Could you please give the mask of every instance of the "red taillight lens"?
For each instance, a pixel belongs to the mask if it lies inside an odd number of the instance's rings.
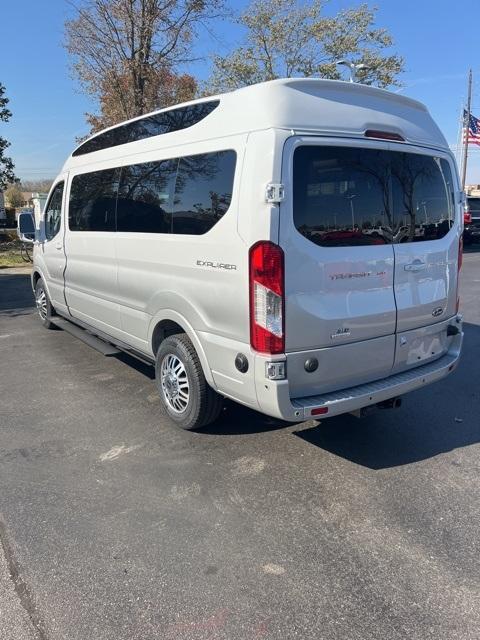
[[[311,415],[323,415],[328,413],[328,407],[319,407],[311,410]]]
[[[465,213],[464,211],[464,224],[470,224],[472,221],[472,216],[470,212],[466,211]]]
[[[283,250],[277,245],[271,242],[263,241],[256,244],[250,249],[249,262],[250,312],[250,335],[252,348],[260,352],[271,354],[283,353],[285,349],[284,320],[284,257]]]
[[[372,130],[370,129],[365,131],[365,137],[389,140],[396,141],[400,141],[404,142],[406,140],[400,134],[392,132],[377,130]]]

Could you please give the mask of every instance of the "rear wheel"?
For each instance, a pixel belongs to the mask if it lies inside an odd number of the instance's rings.
[[[163,412],[179,427],[188,430],[198,429],[207,425],[214,421],[220,413],[223,405],[223,400],[207,383],[197,354],[191,342],[186,334],[177,334],[167,338],[161,343],[156,356],[156,381],[162,403]]]
[[[48,329],[56,329],[55,325],[51,322],[51,318],[55,315],[55,311],[52,305],[45,287],[43,280],[40,277],[35,287],[35,299],[37,310],[43,326]]]

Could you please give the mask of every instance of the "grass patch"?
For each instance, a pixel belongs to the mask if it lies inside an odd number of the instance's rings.
[[[13,251],[8,251],[4,252],[0,252],[0,268],[12,267],[19,266],[25,266],[28,264],[22,258],[19,252]]]
[[[10,231],[0,230],[0,269],[11,267],[26,266],[30,263],[23,259],[22,254],[22,244],[15,231]],[[29,246],[29,252],[31,255],[33,247]],[[25,248],[23,248],[24,257],[26,257]]]

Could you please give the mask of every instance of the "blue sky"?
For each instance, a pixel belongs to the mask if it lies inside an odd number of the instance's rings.
[[[1,0],[2,54],[0,61],[0,80],[6,87],[13,116],[9,123],[0,123],[0,134],[12,142],[9,152],[15,163],[18,176],[26,179],[52,177],[58,172],[75,143],[75,138],[87,132],[83,113],[96,108],[79,90],[70,72],[67,52],[62,48],[64,22],[71,12],[71,5],[65,0],[16,0],[12,2]],[[452,146],[457,143],[459,113],[466,93],[466,78],[469,66],[473,66],[474,76],[473,113],[480,117],[480,51],[477,20],[478,0],[458,0],[454,3],[444,0],[375,0],[378,7],[377,25],[388,29],[395,39],[394,50],[405,57],[406,70],[401,79],[405,86],[400,91],[425,103]],[[223,21],[216,26],[219,33],[218,41],[214,43],[206,32],[201,36],[197,45],[197,54],[205,60],[214,49],[225,53],[242,35],[238,28]],[[467,182],[480,184],[480,147],[471,154]],[[209,75],[209,63],[202,61],[191,66],[189,70],[202,79]],[[328,12],[360,4],[348,0],[330,0]],[[232,0],[230,5],[238,11],[248,4],[242,0]]]

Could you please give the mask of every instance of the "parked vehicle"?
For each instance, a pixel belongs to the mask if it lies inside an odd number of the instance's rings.
[[[447,376],[458,364],[463,335],[457,287],[461,259],[462,195],[454,160],[447,143],[424,106],[405,97],[365,85],[314,79],[286,79],[260,84],[212,98],[201,99],[120,124],[90,138],[75,149],[52,186],[35,243],[32,282],[40,317],[45,326],[73,323],[110,344],[154,364],[163,409],[175,424],[187,429],[203,427],[218,416],[225,396],[268,415],[293,422],[357,411],[372,406],[398,406],[398,396]],[[414,242],[394,240],[405,221],[414,226]],[[389,221],[390,237],[367,234],[362,229],[378,227],[378,220]],[[420,238],[416,225],[429,225],[431,232]]]
[[[474,242],[480,242],[480,197],[467,197],[465,214],[464,215],[464,229],[463,236],[465,244],[471,244]]]

